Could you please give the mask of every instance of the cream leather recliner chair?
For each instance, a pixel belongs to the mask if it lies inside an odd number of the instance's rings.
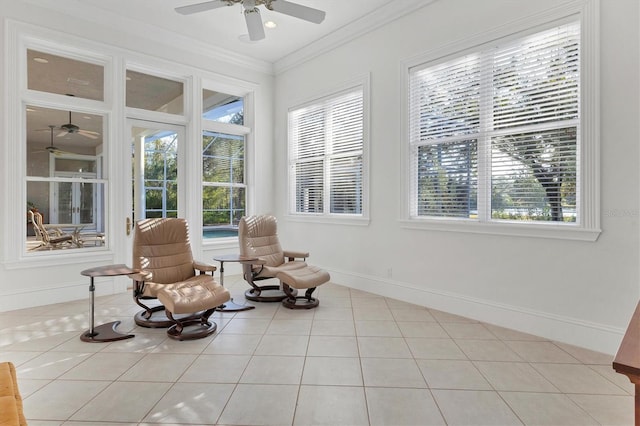
[[[133,296],[136,303],[144,309],[135,315],[135,323],[144,327],[170,327],[167,333],[173,338],[181,340],[205,337],[215,332],[217,325],[208,319],[215,309],[231,299],[229,291],[214,280],[213,274],[215,266],[198,262],[193,260],[189,237],[187,220],[176,218],[144,219],[136,223],[133,244],[133,268],[142,271],[133,277],[134,281]],[[149,300],[157,299],[160,303],[150,307]],[[194,331],[192,327],[187,331],[185,327],[198,325]]]
[[[329,273],[315,266],[305,263],[309,253],[283,250],[280,244],[277,233],[277,219],[272,215],[243,216],[239,223],[239,234],[240,256],[248,258],[256,258],[256,262],[243,264],[243,273],[245,280],[253,287],[245,292],[245,297],[250,300],[259,301],[282,301],[284,306],[293,309],[308,309],[318,306],[319,301],[311,296],[318,286],[329,281],[330,277]],[[258,286],[256,282],[264,279],[277,278],[282,285],[282,290],[278,284]],[[297,296],[297,290],[306,289],[304,296]]]

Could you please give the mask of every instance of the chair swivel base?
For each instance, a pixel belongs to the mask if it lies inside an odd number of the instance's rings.
[[[141,310],[135,314],[134,319],[136,325],[147,328],[169,328],[176,323],[167,317],[164,306],[158,306],[151,309],[152,313],[150,317],[146,317],[147,311],[145,310]],[[181,321],[189,320],[193,318],[199,318],[203,312],[199,312],[194,314],[190,314],[183,316],[175,316]]]
[[[216,332],[217,326],[216,322],[211,322],[203,323],[199,317],[198,319],[188,320],[182,320],[181,322],[182,330],[180,330],[178,324],[173,323],[173,325],[166,331],[169,338],[180,341],[204,338]]]
[[[284,292],[279,285],[266,285],[262,286],[257,286],[246,291],[245,292],[245,299],[258,302],[280,302],[284,300],[287,296]]]
[[[310,298],[310,299],[305,296],[298,296],[292,299],[288,297],[282,301],[283,306],[290,309],[311,309],[317,307],[319,304],[319,300],[315,298]]]

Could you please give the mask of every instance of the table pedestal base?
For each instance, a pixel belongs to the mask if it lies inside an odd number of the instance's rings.
[[[93,333],[89,330],[84,333],[80,336],[80,339],[85,342],[108,342],[122,340],[135,337],[133,334],[121,334],[115,330],[117,326],[122,322],[120,321],[113,321],[115,322],[106,323],[98,326],[94,328]]]
[[[230,300],[226,302],[215,310],[225,312],[235,312],[244,311],[248,310],[255,309],[255,306],[251,305],[241,305],[234,302],[232,298]]]

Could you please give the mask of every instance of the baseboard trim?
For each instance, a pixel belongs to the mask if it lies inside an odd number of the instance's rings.
[[[624,329],[577,319],[495,302],[425,287],[420,287],[404,282],[345,271],[325,268],[331,275],[332,282],[352,288],[439,310],[527,333],[553,340],[609,354],[614,355],[625,333]]]
[[[89,302],[89,277],[68,283],[28,289],[22,289],[13,292],[0,295],[0,312],[15,310],[85,299]],[[127,290],[126,282],[114,279],[114,277],[95,278],[95,295],[99,296],[119,293]]]

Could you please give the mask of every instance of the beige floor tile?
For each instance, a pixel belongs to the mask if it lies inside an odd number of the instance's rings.
[[[154,353],[147,354],[120,377],[121,381],[168,382],[175,382],[190,365],[196,359],[196,355],[188,354],[159,354]]]
[[[575,358],[555,345],[551,342],[521,341],[504,341],[507,345],[523,359],[529,362],[569,363],[579,363],[579,361]]]
[[[572,356],[577,359],[581,362],[585,364],[589,364],[604,365],[611,366],[614,357],[612,355],[606,354],[575,346],[558,342],[552,342],[557,346],[563,350],[567,352]]]
[[[240,318],[236,316],[219,332],[222,334],[264,334],[271,321],[270,319],[262,318]]]
[[[507,392],[501,392],[500,395],[522,420],[528,425],[555,426],[561,425],[566,426],[574,425],[579,426],[598,425],[596,421],[570,399],[566,395],[549,393]]]
[[[272,319],[279,308],[279,303],[267,303],[248,301],[246,303],[255,307],[254,309],[236,312],[232,319]]]
[[[474,364],[486,378],[496,390],[503,391],[551,392],[559,392],[559,390],[534,369],[530,364],[521,362],[497,362],[475,361]]]
[[[21,396],[23,399],[29,396],[45,386],[53,382],[53,380],[45,379],[26,379],[21,377],[19,381],[19,389]]]
[[[489,383],[478,370],[470,361],[458,360],[432,360],[418,359],[416,361],[430,389],[447,389],[470,390],[491,390],[493,389]]]
[[[309,357],[305,362],[301,384],[306,385],[326,385],[363,386],[363,380],[359,358],[333,357]]]
[[[370,425],[375,426],[405,426],[428,425],[444,425],[445,423],[433,398],[430,392],[426,389],[383,388],[375,387],[367,387],[365,390],[370,421]]]
[[[435,322],[402,321],[398,321],[397,324],[400,329],[402,336],[407,337],[439,338],[448,338],[449,336],[441,325]]]
[[[66,380],[98,380],[113,381],[117,379],[145,356],[141,353],[96,353],[89,357],[84,361],[66,372],[60,378]]]
[[[293,425],[324,425],[331,426],[342,425],[357,426],[361,425],[365,426],[369,424],[364,391],[363,387],[329,386],[309,386],[301,385]]]
[[[510,408],[496,392],[492,391],[445,390],[432,390],[434,398],[440,409],[448,425],[452,426],[459,425],[520,425],[522,423]]]
[[[389,308],[384,297],[352,297],[352,306],[355,310],[364,308],[369,309],[388,310]]]
[[[355,322],[356,336],[373,336],[396,337],[403,337],[398,326],[395,321],[383,321],[369,320],[365,321],[361,320],[356,320]]]
[[[24,412],[29,424],[31,424],[31,420],[66,420],[107,387],[110,382],[98,381],[66,381],[58,380],[48,384],[24,399]]]
[[[360,356],[363,357],[390,358],[413,358],[411,353],[404,338],[394,337],[357,337]]]
[[[506,328],[491,324],[483,323],[484,326],[493,334],[497,337],[502,340],[513,340],[536,341],[548,341],[548,339],[538,336]]]
[[[312,321],[315,317],[316,313],[318,309],[292,309],[284,307],[280,304],[279,308],[277,310],[274,315],[273,320],[283,320]]]
[[[153,351],[157,346],[164,342],[168,338],[166,334],[166,329],[158,329],[153,332],[153,329],[144,329],[144,332],[135,332],[135,338],[108,343],[102,351],[107,352],[131,352],[149,353]]]
[[[410,309],[396,308],[391,305],[390,309],[395,320],[400,322],[401,321],[433,322],[436,322],[436,320],[430,313],[426,308],[418,309]]]
[[[42,354],[42,352],[36,351],[27,351],[23,352],[17,351],[14,352],[10,351],[0,351],[0,360],[11,362],[17,367],[26,362]],[[78,352],[83,352],[82,350]]]
[[[352,319],[344,320],[322,320],[314,319],[310,335],[344,336],[355,336],[355,324]]]
[[[261,335],[253,334],[217,334],[214,339],[203,351],[204,354],[235,354],[240,355],[244,354],[248,355],[252,355],[257,347],[262,337]]]
[[[239,381],[240,383],[263,384],[299,384],[301,379],[305,358],[292,356],[253,356],[249,362]]]
[[[311,329],[312,319],[306,320],[278,319],[274,318],[269,325],[265,333],[265,334],[269,335],[273,334],[278,335],[309,335]]]
[[[590,368],[610,381],[626,391],[630,395],[635,395],[635,388],[634,384],[630,382],[629,378],[625,375],[618,373],[613,369],[611,365],[589,365],[589,369]]]
[[[218,421],[221,425],[291,425],[293,421],[299,385],[273,385],[239,384],[233,392]]]
[[[366,320],[389,321],[393,321],[394,319],[389,309],[385,307],[381,308],[367,306],[361,307],[353,307],[353,318],[356,320]]]
[[[426,388],[427,386],[418,366],[413,359],[368,358],[362,358],[361,361],[363,376],[365,386],[384,387]]]
[[[309,343],[307,352],[307,356],[349,357],[358,357],[359,355],[357,339],[355,337],[345,336],[316,336],[312,335],[309,339]]]
[[[56,379],[71,369],[89,358],[93,353],[56,352],[46,352],[16,367],[16,375],[21,378],[38,379]]]
[[[486,339],[491,340],[497,339],[497,337],[493,334],[481,323],[466,323],[442,322],[442,326],[450,337],[456,339],[467,339],[482,340]]]
[[[534,363],[532,366],[559,389],[565,393],[576,393],[604,395],[627,395],[626,391],[611,382],[585,365],[575,364]]]
[[[319,320],[353,320],[353,312],[351,307],[335,307],[331,306],[327,307],[324,306],[317,308],[314,318],[314,322],[317,322]]]
[[[236,384],[214,384],[192,383],[176,383],[158,402],[151,410],[144,420],[152,423],[173,424],[214,424],[219,417],[234,389]]]
[[[466,356],[455,343],[452,339],[412,338],[405,338],[406,342],[414,358],[419,359],[424,359],[467,360]]]
[[[522,361],[522,358],[507,346],[504,342],[497,340],[483,340],[461,339],[456,339],[456,343],[470,360],[489,361]]]
[[[612,426],[617,425],[621,426],[634,424],[634,396],[587,395],[569,394],[568,397],[601,424]]]
[[[303,356],[306,354],[308,345],[309,337],[308,335],[264,335],[262,338],[255,351],[255,355],[278,355]]]
[[[74,414],[72,415],[71,420],[78,421],[93,421],[97,420],[107,422],[140,422],[171,386],[171,383],[127,382],[119,381],[111,384]]]
[[[318,308],[319,310],[316,315],[320,312],[320,308],[321,309],[329,307],[336,308],[351,308],[351,298],[349,297],[342,298],[341,296],[337,298],[318,298],[320,304]]]
[[[166,339],[155,347],[151,352],[154,353],[163,353],[186,354],[193,354],[197,355],[203,352],[206,347],[213,341],[215,335],[212,335],[202,339],[180,341],[173,339]]]
[[[79,339],[79,333],[75,332],[65,332],[51,333],[47,331],[37,330],[32,331],[28,330],[22,331],[17,331],[5,330],[0,333],[0,350],[7,351],[37,351],[41,352],[48,351],[71,339]]]
[[[248,355],[212,355],[207,354],[198,356],[177,381],[184,382],[223,383],[237,383],[242,375],[251,357]]]

